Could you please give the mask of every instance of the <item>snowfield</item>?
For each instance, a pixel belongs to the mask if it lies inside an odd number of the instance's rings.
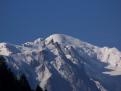
[[[17,77],[18,77],[23,74],[27,77],[29,84],[34,91],[38,85],[44,89],[46,89],[49,91],[121,91],[121,53],[118,49],[105,47],[101,48],[85,42],[81,41],[80,40],[67,35],[61,34],[54,34],[44,39],[40,38],[36,40],[31,42],[27,42],[23,44],[19,45],[17,45],[6,43],[0,43],[0,55],[3,55],[6,59],[7,64],[8,66],[12,71],[15,75]]]

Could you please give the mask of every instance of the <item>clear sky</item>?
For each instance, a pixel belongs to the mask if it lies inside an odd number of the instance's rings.
[[[22,42],[33,40],[39,37],[44,37],[44,38],[51,34],[56,33],[61,33],[69,35],[99,46],[103,46],[116,47],[120,50],[121,50],[121,0],[0,0],[0,42],[9,42],[17,44],[24,43]]]

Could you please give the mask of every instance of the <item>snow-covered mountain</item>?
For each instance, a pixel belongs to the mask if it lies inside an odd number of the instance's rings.
[[[78,39],[62,34],[54,34],[44,39],[40,38],[32,42],[27,42],[21,45],[17,45],[6,43],[0,43],[0,55],[2,55],[5,57],[7,65],[12,71],[15,75],[17,77],[21,76],[23,74],[25,75],[32,89],[35,90],[37,86],[38,85],[44,89],[46,88],[49,91],[121,91],[121,53],[118,49],[114,48],[103,47],[103,48],[98,47],[85,42],[83,42]]]

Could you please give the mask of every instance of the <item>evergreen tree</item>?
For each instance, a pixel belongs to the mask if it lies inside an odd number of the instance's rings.
[[[22,75],[20,78],[20,80],[18,80],[21,91],[31,91],[31,89],[25,76],[26,75]]]
[[[8,90],[16,91],[18,88],[18,83],[16,82],[18,82],[16,78],[14,76],[10,70],[10,69],[7,68],[4,57],[0,57],[0,91],[10,91]],[[19,91],[19,90],[18,89],[18,91]]]
[[[43,90],[39,87],[41,86],[37,86],[36,91],[41,91]]]
[[[12,70],[8,69],[4,58],[3,56],[0,56],[0,91],[32,91],[25,76],[26,75],[22,75],[19,80],[17,79],[11,71]],[[42,91],[41,87],[37,86],[37,87],[36,91]]]

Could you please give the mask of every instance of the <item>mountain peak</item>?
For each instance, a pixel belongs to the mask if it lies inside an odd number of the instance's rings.
[[[56,42],[58,42],[59,44],[70,45],[68,44],[78,46],[82,44],[89,44],[84,42],[83,42],[76,38],[63,34],[53,34],[51,35],[45,39],[45,40],[47,44],[51,41]]]
[[[29,83],[32,89],[35,89],[37,85],[41,86],[42,88],[46,88],[47,85],[47,87],[48,91],[81,91],[79,90],[85,91],[89,91],[86,89],[90,87],[91,91],[121,91],[121,88],[119,84],[120,80],[114,81],[114,75],[117,76],[121,76],[121,55],[120,51],[115,48],[111,48],[105,47],[101,48],[82,41],[73,37],[63,34],[53,34],[46,38],[45,39],[39,38],[32,42],[27,42],[21,45],[16,45],[5,43],[0,43],[0,55],[4,55],[8,61],[7,60],[7,64],[17,76],[21,74],[23,74],[26,76]],[[93,84],[93,86],[97,85],[101,90],[94,90],[92,86],[89,84]],[[112,84],[116,84],[115,87],[110,89],[109,88],[115,85]],[[118,90],[114,88],[119,88]],[[110,82],[107,84],[105,83]]]
[[[50,41],[53,40],[55,42],[59,42],[60,43],[64,41],[68,36],[63,34],[53,34],[46,38],[46,41]]]

